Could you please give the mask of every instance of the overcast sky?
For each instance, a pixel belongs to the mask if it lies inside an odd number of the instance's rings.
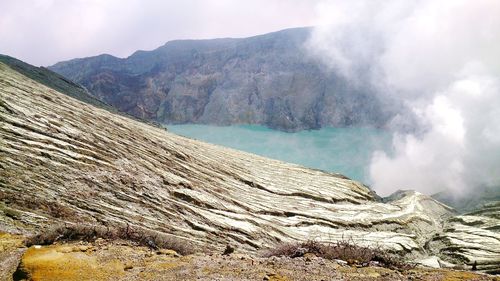
[[[149,50],[157,48],[169,40],[226,37],[243,37],[261,34],[286,28],[313,25],[316,12],[317,0],[184,0],[180,1],[168,0],[0,0],[0,53],[15,57],[35,65],[51,65],[59,61],[107,53],[121,57],[129,56],[136,50]]]

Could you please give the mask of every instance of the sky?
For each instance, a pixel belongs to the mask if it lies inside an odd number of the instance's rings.
[[[262,34],[287,28],[314,25],[316,17],[316,0],[260,0],[244,1],[222,0],[47,0],[0,0],[0,53],[9,55],[38,66],[48,66],[57,62],[74,58],[92,56],[106,53],[121,57],[127,57],[137,50],[152,50],[171,40],[180,39],[205,39],[225,37],[245,37]]]

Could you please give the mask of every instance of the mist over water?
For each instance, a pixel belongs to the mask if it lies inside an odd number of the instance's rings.
[[[393,131],[392,147],[394,154],[390,155],[383,151],[374,152],[370,166],[370,179],[375,190],[383,196],[399,189],[413,189],[429,194],[445,190],[457,196],[469,196],[481,190],[500,190],[500,184],[500,53],[497,48],[500,44],[500,1],[492,0],[465,1],[461,0],[380,1],[372,0],[334,1],[322,1],[318,8],[318,24],[307,46],[312,56],[316,57],[332,70],[345,76],[354,84],[370,85],[374,95],[378,95],[382,99],[393,99],[401,101],[416,120],[417,127],[414,132]],[[399,120],[404,122],[405,116],[398,116]]]
[[[298,164],[309,167],[342,174],[353,179],[369,184],[367,171],[373,151],[388,151],[391,141],[391,136],[387,131],[370,128],[325,128],[318,130],[302,131],[294,133],[288,133],[274,130],[261,126],[251,125],[228,126],[224,127],[205,125],[167,125],[168,131],[181,135],[211,143],[228,147],[287,162]]]

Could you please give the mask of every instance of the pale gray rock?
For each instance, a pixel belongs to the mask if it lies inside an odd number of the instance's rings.
[[[457,264],[466,264],[470,269],[475,262],[478,269],[491,273],[500,273],[500,225],[499,212],[494,210],[498,210],[500,202],[484,206],[484,208],[473,213],[457,216],[450,219],[444,225],[443,232],[439,233],[428,243],[427,248],[430,250],[440,254],[445,260]]]
[[[417,264],[427,267],[434,268],[441,268],[441,265],[439,257],[435,256],[432,256],[416,261],[416,265]]]
[[[0,281],[12,281],[14,272],[16,272],[22,256],[26,249],[15,249],[8,251],[4,252],[0,252]]]

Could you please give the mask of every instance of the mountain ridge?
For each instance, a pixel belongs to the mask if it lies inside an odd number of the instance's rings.
[[[5,55],[0,54],[0,62],[3,62],[14,70],[46,86],[85,103],[101,108],[113,113],[118,114],[144,122],[158,127],[159,125],[151,121],[139,119],[116,109],[116,108],[106,103],[90,94],[86,88],[44,67],[36,67],[15,58]]]
[[[152,51],[138,51],[126,58],[121,59],[107,55],[72,60],[55,64],[50,69],[84,86],[96,97],[134,116],[158,122],[175,124],[190,123],[221,125],[240,124],[258,124],[286,131],[296,131],[304,129],[315,129],[325,126],[343,127],[350,126],[367,126],[384,127],[399,110],[396,105],[379,100],[372,89],[353,85],[342,76],[329,69],[318,59],[307,53],[306,46],[312,28],[294,28],[246,38],[230,39],[181,40],[171,41]]]

